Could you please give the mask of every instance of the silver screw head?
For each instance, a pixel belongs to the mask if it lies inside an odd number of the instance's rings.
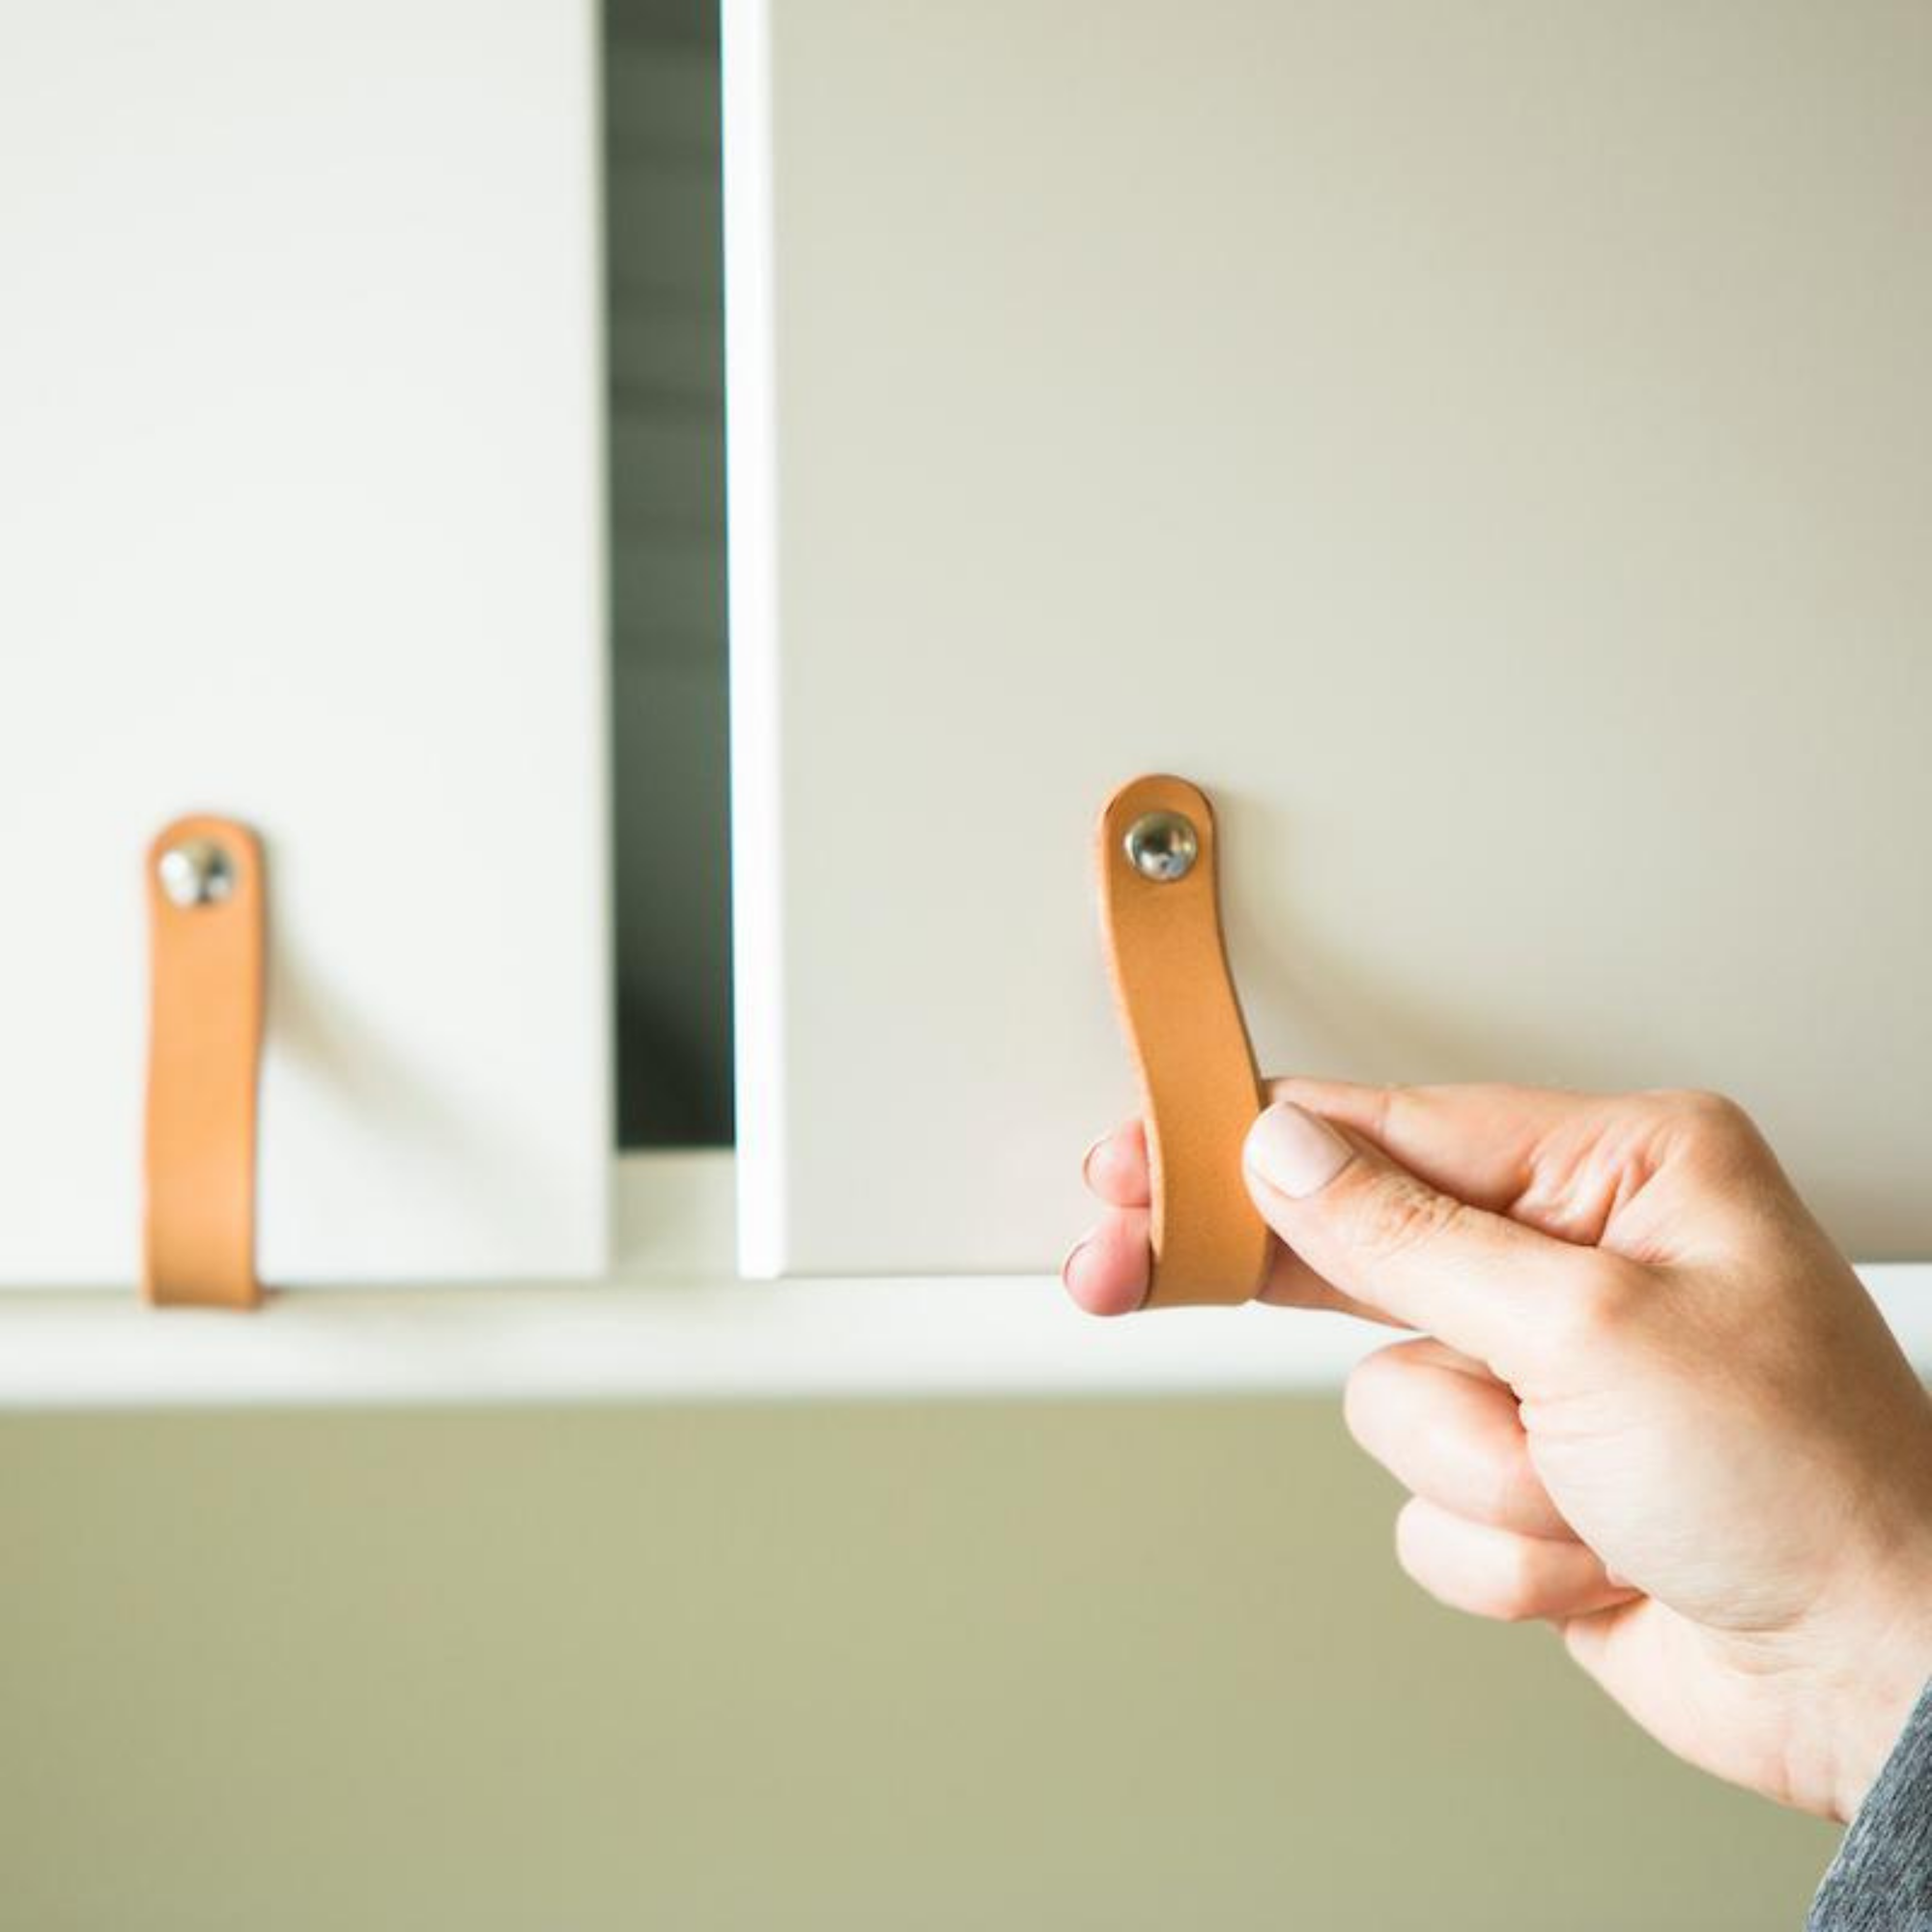
[[[158,879],[163,895],[177,907],[187,908],[225,901],[234,892],[237,881],[236,866],[225,848],[210,838],[191,838],[162,852],[157,865]]]
[[[1189,873],[1199,857],[1199,838],[1193,823],[1182,814],[1167,811],[1153,811],[1136,819],[1125,834],[1124,848],[1129,861],[1142,875],[1157,883],[1175,882]]]

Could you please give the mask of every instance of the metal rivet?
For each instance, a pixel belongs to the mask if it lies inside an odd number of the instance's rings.
[[[1157,883],[1173,882],[1185,876],[1192,868],[1199,855],[1199,838],[1193,823],[1180,813],[1155,810],[1137,819],[1125,834],[1124,848],[1128,859],[1142,875]]]
[[[185,908],[224,901],[233,894],[237,881],[236,866],[225,848],[213,839],[193,838],[169,848],[159,857],[157,871],[161,892],[172,904]]]

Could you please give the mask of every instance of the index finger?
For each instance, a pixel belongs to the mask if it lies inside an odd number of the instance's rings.
[[[1272,1098],[1287,1100],[1347,1127],[1380,1149],[1395,1162],[1444,1194],[1573,1243],[1596,1245],[1603,1240],[1617,1207],[1648,1174],[1647,1138],[1637,1133],[1633,1097],[1492,1083],[1432,1086],[1379,1086],[1295,1076],[1271,1082]]]

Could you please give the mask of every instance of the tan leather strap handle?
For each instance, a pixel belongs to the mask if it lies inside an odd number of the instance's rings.
[[[1152,1272],[1147,1306],[1246,1302],[1262,1284],[1269,1257],[1270,1234],[1251,1203],[1241,1173],[1242,1141],[1263,1102],[1253,1053],[1227,964],[1218,906],[1216,828],[1209,801],[1198,787],[1179,778],[1149,775],[1130,781],[1109,799],[1099,821],[1097,850],[1103,941],[1124,1031],[1140,1080],[1151,1167]]]
[[[159,833],[146,855],[151,934],[151,1023],[146,1108],[143,1292],[152,1304],[252,1308],[260,1301],[254,1256],[258,1068],[263,1018],[265,895],[260,845],[245,826],[199,814],[179,819]]]

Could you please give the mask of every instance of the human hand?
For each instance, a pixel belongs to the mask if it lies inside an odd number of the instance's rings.
[[[1804,1809],[1848,1819],[1886,1758],[1932,1668],[1932,1404],[1860,1281],[1799,1200],[1761,1136],[1735,1105],[1703,1094],[1589,1096],[1504,1087],[1385,1089],[1294,1079],[1277,1083],[1244,1151],[1249,1191],[1280,1239],[1262,1299],[1353,1310],[1421,1331],[1361,1361],[1347,1385],[1346,1417],[1356,1439],[1414,1493],[1397,1519],[1398,1560],[1445,1604],[1490,1617],[1550,1621],[1578,1663],[1664,1745],[1705,1770]],[[1147,1142],[1137,1122],[1094,1144],[1085,1173],[1109,1209],[1063,1270],[1072,1297],[1094,1313],[1125,1314],[1145,1297],[1149,1270]]]

